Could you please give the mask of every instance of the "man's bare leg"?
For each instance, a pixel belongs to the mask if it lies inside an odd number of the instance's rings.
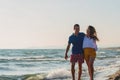
[[[72,76],[72,80],[75,80],[75,63],[71,63],[71,70]]]
[[[82,63],[79,63],[78,61],[78,69],[79,67],[78,72],[78,80],[82,79],[81,78],[82,70]]]

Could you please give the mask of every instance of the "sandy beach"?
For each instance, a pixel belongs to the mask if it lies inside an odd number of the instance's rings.
[[[118,71],[117,72],[113,74],[108,76],[110,78],[107,80],[120,80],[120,70]]]

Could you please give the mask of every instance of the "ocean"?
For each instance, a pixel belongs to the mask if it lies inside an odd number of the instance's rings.
[[[28,80],[30,79],[26,79],[32,76],[39,75],[37,76],[42,79],[39,80],[71,80],[70,64],[69,60],[70,59],[66,60],[64,58],[65,49],[0,49],[0,80]],[[97,56],[95,61],[94,64],[95,71],[94,75],[94,79],[97,80],[106,80],[108,79],[108,75],[112,74],[118,70],[120,69],[120,48],[100,48],[97,52]],[[87,68],[86,63],[83,63],[82,68],[82,80],[89,80],[89,77]],[[78,69],[77,62],[76,64],[76,79],[77,77],[77,73]],[[70,57],[71,52],[70,50],[68,54]]]

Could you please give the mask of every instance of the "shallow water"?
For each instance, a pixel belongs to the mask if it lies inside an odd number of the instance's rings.
[[[0,52],[0,80],[20,80],[24,79],[25,76],[23,75],[36,74],[42,74],[41,77],[44,73],[45,74],[44,78],[46,78],[46,80],[70,80],[71,78],[70,68],[70,64],[69,60],[64,60],[64,54],[65,50],[63,49],[1,49]],[[97,57],[94,64],[95,70],[95,80],[105,80],[106,76],[115,72],[115,71],[119,69],[120,65],[120,50],[116,48],[117,49],[99,49],[97,53]],[[85,80],[89,80],[89,78],[86,64],[84,62],[83,66],[83,70],[82,79]],[[76,77],[77,75],[77,64],[76,66]],[[70,56],[70,52],[69,50],[69,54]]]

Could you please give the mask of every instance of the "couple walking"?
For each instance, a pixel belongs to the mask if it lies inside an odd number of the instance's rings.
[[[84,63],[84,58],[88,67],[88,71],[90,76],[90,80],[93,80],[93,76],[94,70],[93,64],[96,56],[96,52],[97,48],[96,41],[100,41],[99,40],[97,37],[96,31],[94,27],[92,26],[88,26],[86,33],[87,34],[85,34],[81,32],[80,33],[80,28],[79,24],[75,24],[74,27],[74,32],[69,38],[68,43],[65,54],[65,58],[67,61],[68,56],[67,54],[69,50],[71,43],[72,45],[72,53],[70,57],[71,66],[72,80],[75,80],[75,64],[77,61],[78,65],[78,69],[79,67],[78,72],[78,80],[80,80],[82,72],[82,63]]]

